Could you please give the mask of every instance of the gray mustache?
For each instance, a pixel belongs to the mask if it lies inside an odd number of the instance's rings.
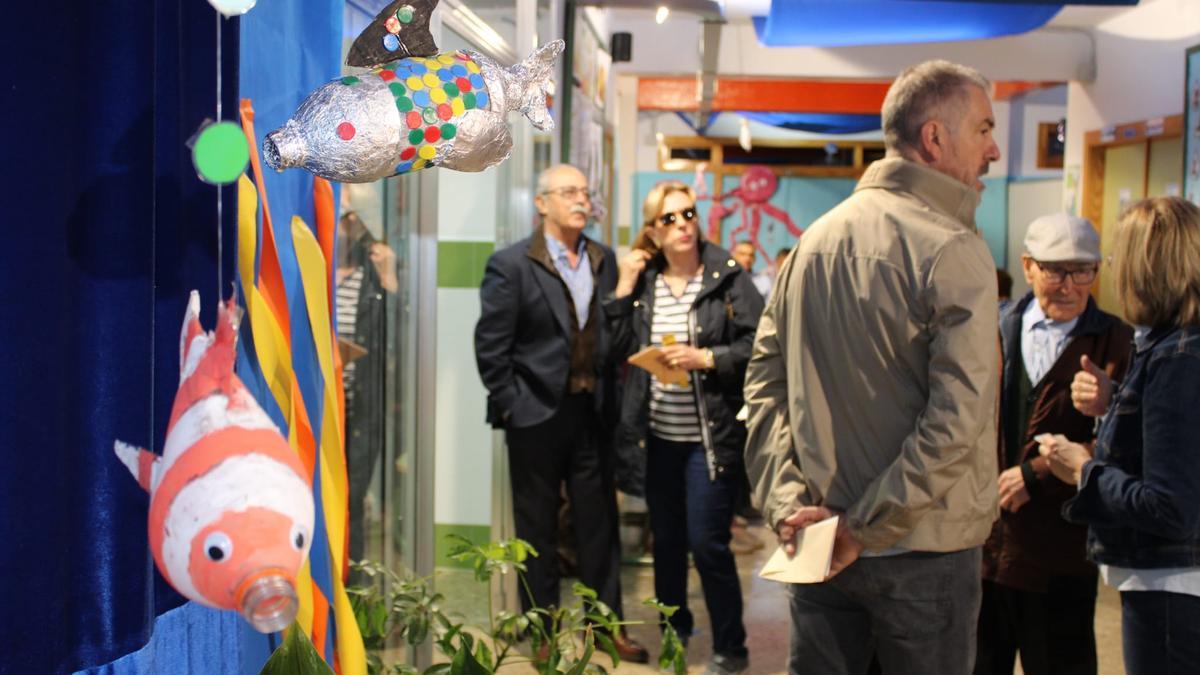
[[[585,215],[590,215],[591,211],[586,207],[580,204],[576,204],[571,206],[570,213],[574,214],[577,213]]]

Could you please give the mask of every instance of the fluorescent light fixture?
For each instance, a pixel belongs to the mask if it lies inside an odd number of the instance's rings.
[[[655,19],[656,23],[661,25],[665,22],[669,15],[670,11],[667,6],[663,5],[658,7],[655,15]]]

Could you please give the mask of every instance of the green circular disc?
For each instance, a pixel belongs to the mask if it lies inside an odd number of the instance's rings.
[[[414,129],[409,132],[409,140],[410,144],[414,145],[418,145],[424,141],[424,129]]]
[[[245,135],[238,124],[231,122],[222,122],[208,126],[201,132],[192,149],[193,163],[201,179],[212,184],[223,185],[235,182],[245,170],[249,160],[249,150]]]
[[[431,106],[423,109],[422,112],[423,121],[427,124],[436,124],[438,120],[437,112],[436,108]]]
[[[390,90],[394,96],[399,96],[404,95],[407,93],[404,85],[398,82],[391,82],[388,86]]]
[[[350,86],[356,84],[360,81],[358,77],[352,76],[346,76],[341,79],[341,82],[345,85]]]
[[[442,138],[447,140],[455,138],[456,133],[456,129],[455,125],[447,123],[442,125],[440,130]]]
[[[456,97],[460,95],[460,90],[455,84],[451,83],[446,83],[443,88],[448,97],[452,98]]]
[[[407,112],[413,110],[414,106],[412,100],[405,96],[397,96],[395,100],[397,107],[400,112]]]
[[[465,109],[470,110],[475,108],[476,102],[476,98],[474,92],[468,92],[464,94],[462,98]]]
[[[406,4],[398,9],[395,14],[396,18],[403,24],[407,24],[411,23],[414,17],[414,11],[412,7]]]

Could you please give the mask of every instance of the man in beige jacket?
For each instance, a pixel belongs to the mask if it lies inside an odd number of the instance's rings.
[[[995,417],[998,383],[998,337],[995,264],[973,221],[988,164],[999,159],[987,81],[975,70],[943,61],[930,61],[905,70],[890,87],[881,110],[888,156],[868,167],[853,195],[810,226],[778,274],[777,287],[762,318],[745,384],[750,426],[745,461],[758,503],[788,549],[798,529],[837,514],[840,518],[830,576],[823,583],[792,586],[791,673],[864,673],[875,652],[885,673],[960,674],[972,671],[980,594],[980,549],[997,515]]]

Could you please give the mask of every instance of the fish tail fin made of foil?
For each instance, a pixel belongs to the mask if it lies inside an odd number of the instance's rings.
[[[554,130],[554,121],[547,107],[547,94],[553,80],[555,62],[566,46],[562,39],[558,39],[543,45],[523,61],[512,68],[510,72],[520,81],[524,82],[524,90],[521,94],[520,104],[518,109],[538,130],[545,131]]]

